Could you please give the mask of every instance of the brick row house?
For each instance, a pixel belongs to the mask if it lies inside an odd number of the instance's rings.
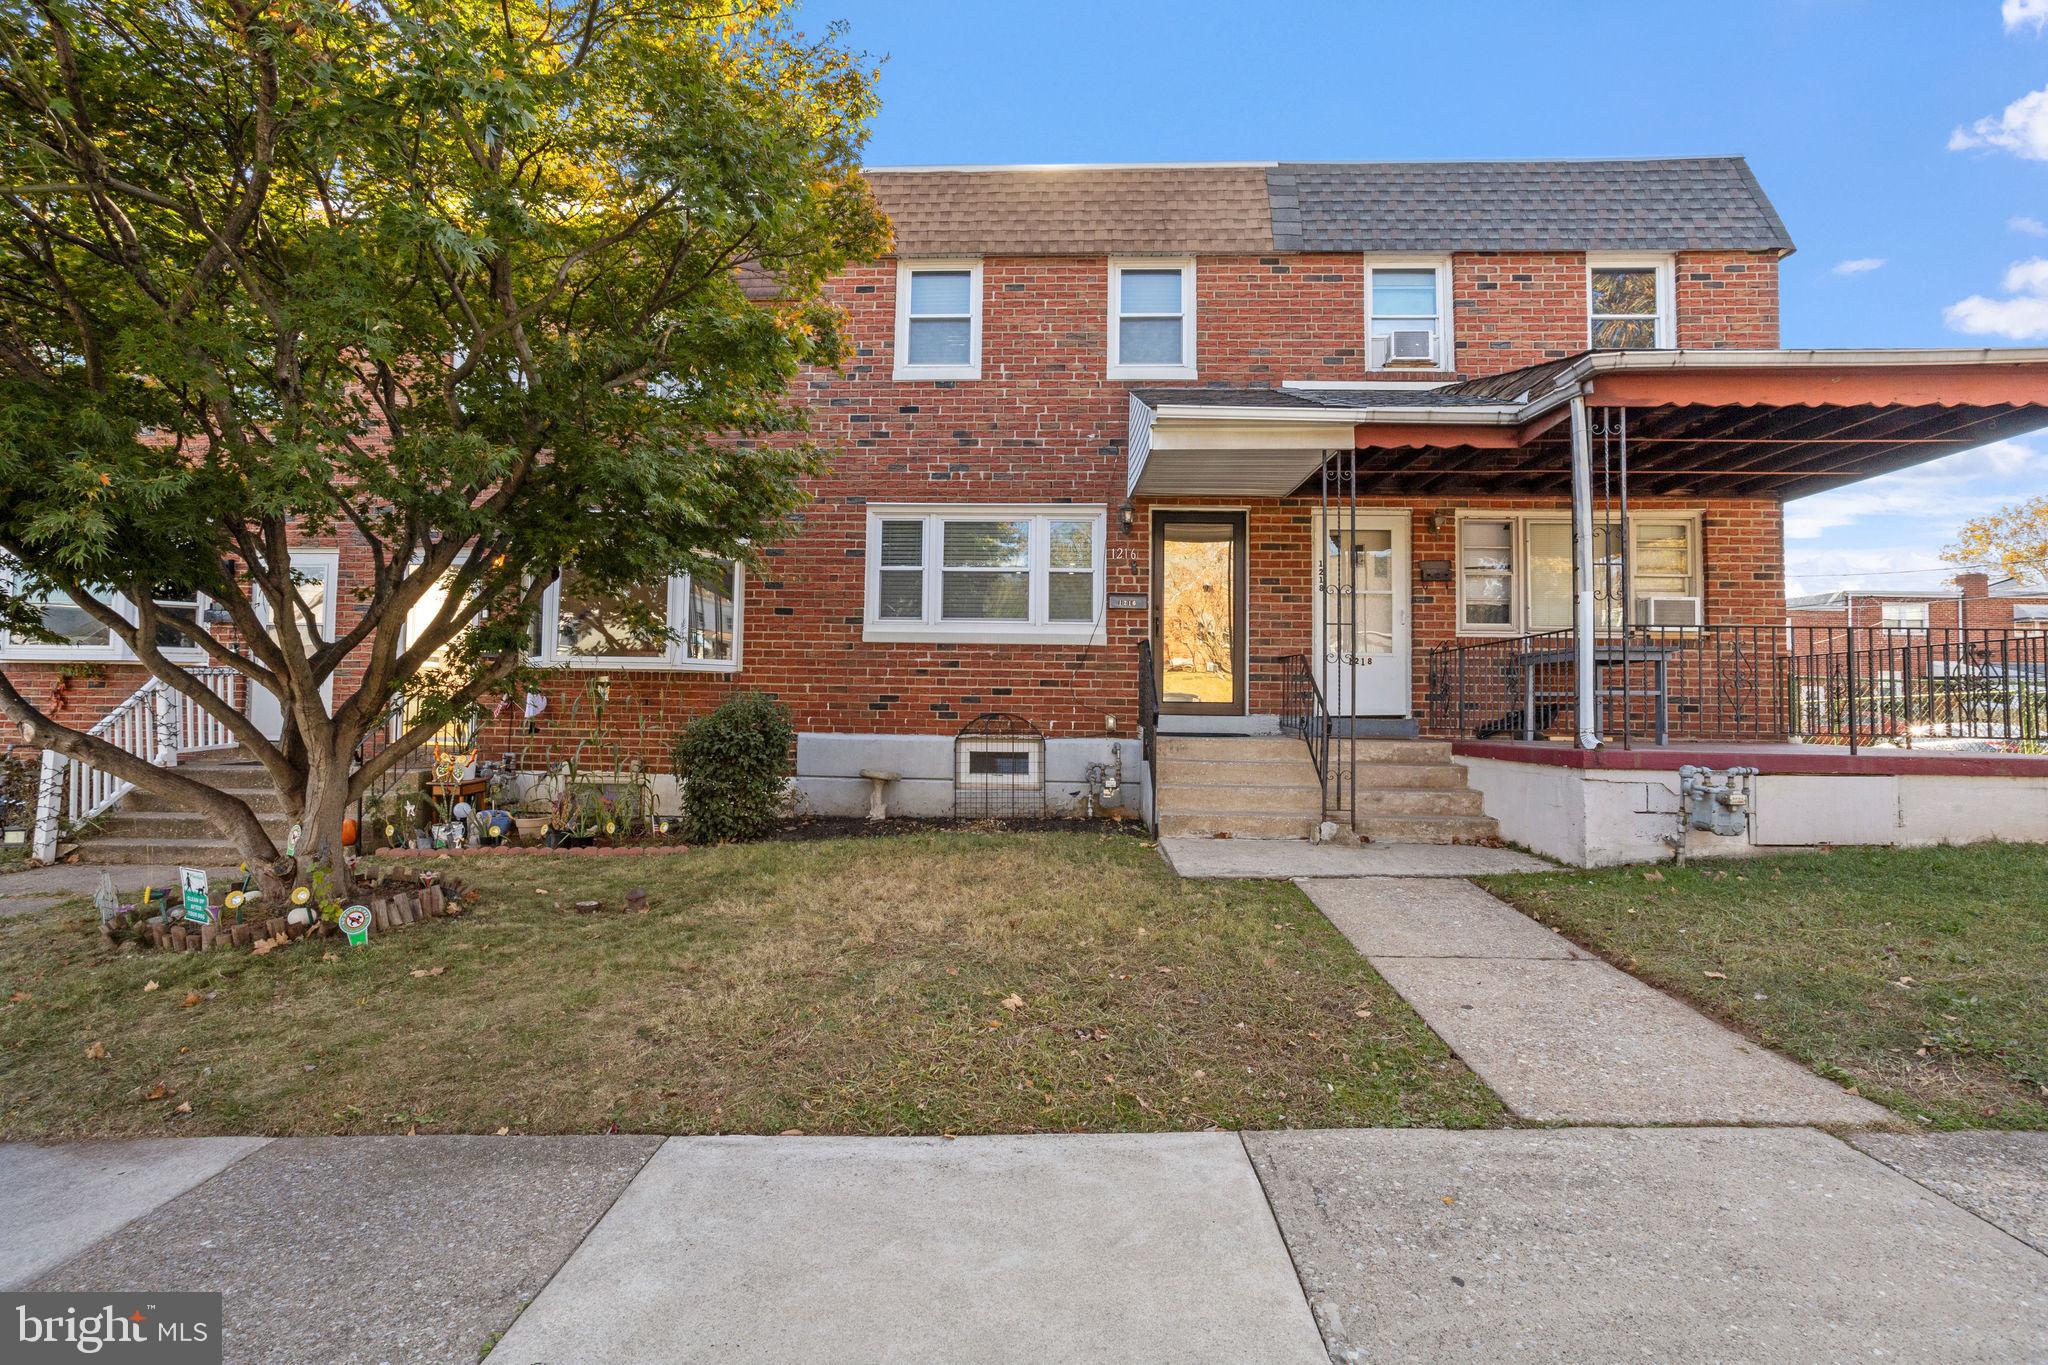
[[[1853,625],[1859,647],[1874,648],[1894,636],[1913,631],[1966,631],[2009,632],[2022,637],[2048,635],[2048,585],[2029,583],[2007,575],[1994,580],[1982,571],[1957,573],[1949,590],[1847,589],[1789,597],[1787,604],[1787,624],[1797,630],[1845,632]]]
[[[487,724],[479,747],[533,773],[560,761],[601,715],[628,752],[659,769],[676,728],[738,687],[775,694],[795,715],[800,797],[822,812],[864,811],[878,782],[894,812],[942,815],[997,791],[1057,811],[1095,802],[1156,818],[1167,832],[1308,835],[1338,823],[1369,839],[1493,838],[1501,801],[1466,783],[1465,749],[1514,741],[1568,754],[1644,740],[1786,738],[1783,712],[1725,700],[1755,671],[1756,641],[1785,625],[1782,502],[2048,423],[2048,354],[2025,351],[1780,351],[1778,266],[1794,244],[1761,187],[1739,157],[1660,160],[871,170],[868,177],[895,224],[894,254],[834,281],[854,345],[844,369],[801,379],[815,440],[837,452],[786,535],[716,580],[647,585],[675,632],[665,645],[619,644],[571,582],[552,589],[536,631],[537,658],[562,667],[544,710]],[[67,649],[0,644],[7,672],[69,724],[128,694],[140,679],[89,621],[52,603]],[[297,556],[328,623],[348,610],[361,547],[308,541]]]

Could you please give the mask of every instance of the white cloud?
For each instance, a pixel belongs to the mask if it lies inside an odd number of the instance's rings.
[[[2002,18],[2006,31],[2013,32],[2028,27],[2039,33],[2048,23],[2048,0],[2002,0]]]
[[[2008,230],[2024,235],[2035,237],[2048,237],[2048,224],[2035,217],[2027,215],[2015,215],[2007,219]]]
[[[1993,148],[2010,151],[2026,159],[2048,160],[2048,87],[2023,96],[2009,104],[1999,115],[1985,117],[1966,127],[1958,127],[1952,133],[1947,145],[1953,151]]]
[[[2030,340],[2048,337],[2048,259],[2037,257],[2010,264],[2001,282],[2009,297],[1998,299],[1979,294],[1966,297],[1944,310],[1944,318],[1951,329],[1971,335],[1994,335],[2016,340]]]
[[[1838,262],[1833,268],[1833,273],[1843,276],[1852,276],[1878,270],[1887,264],[1887,258],[1864,257],[1847,259]]]
[[[1991,511],[2012,500],[2010,481],[2048,471],[2048,455],[2019,440],[1996,442],[1840,489],[1795,500],[1785,506],[1785,536],[1788,541],[1818,539],[1872,517],[1909,518],[1948,533],[1969,518]]]

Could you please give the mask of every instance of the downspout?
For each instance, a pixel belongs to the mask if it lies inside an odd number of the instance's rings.
[[[1601,747],[1600,723],[1597,711],[1597,682],[1594,674],[1596,621],[1594,591],[1594,555],[1590,474],[1590,436],[1585,395],[1581,393],[1571,398],[1571,485],[1575,588],[1574,611],[1575,641],[1575,705],[1578,746],[1589,751]]]

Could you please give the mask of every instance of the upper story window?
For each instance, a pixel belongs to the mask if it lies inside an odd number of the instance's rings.
[[[535,627],[533,661],[542,666],[641,668],[729,671],[738,668],[742,574],[738,566],[728,563],[698,574],[685,574],[609,595],[581,588],[572,570],[557,578],[546,591]]]
[[[865,639],[876,640],[968,640],[985,643],[1087,643],[1095,638],[1103,611],[1105,515],[1101,507],[1063,506],[871,507],[868,531]]]
[[[1196,378],[1195,269],[1193,260],[1111,260],[1110,264],[1109,377],[1113,379],[1155,379]]]
[[[1410,368],[1451,369],[1452,345],[1446,301],[1449,291],[1449,263],[1439,258],[1418,259],[1388,258],[1369,260],[1366,269],[1367,322],[1370,369]]]
[[[1929,604],[1925,602],[1888,602],[1881,603],[1881,626],[1889,630],[1926,630],[1929,626]]]
[[[982,295],[982,264],[977,260],[901,262],[898,269],[894,377],[898,380],[977,379],[981,377]]]
[[[1665,349],[1675,345],[1672,312],[1673,269],[1669,257],[1610,257],[1588,256],[1589,346],[1595,349]]]

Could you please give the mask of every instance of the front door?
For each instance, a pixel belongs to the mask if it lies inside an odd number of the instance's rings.
[[[336,581],[338,573],[338,555],[333,552],[293,552],[290,562],[299,595],[320,625],[321,641],[334,639]],[[249,688],[248,716],[266,738],[274,740],[282,738],[283,720],[280,700],[268,690],[252,683]],[[277,627],[268,603],[259,598],[255,608],[268,629],[274,632]],[[317,642],[306,641],[305,621],[296,613],[284,613],[309,649]],[[321,697],[331,713],[333,682],[331,673],[322,685]]]
[[[1243,512],[1159,512],[1154,515],[1152,548],[1155,654],[1161,712],[1173,715],[1244,715],[1246,710],[1246,518]]]
[[[1412,713],[1412,692],[1408,513],[1348,512],[1338,509],[1316,517],[1316,583],[1314,628],[1319,647],[1319,681],[1332,716],[1407,717]]]

